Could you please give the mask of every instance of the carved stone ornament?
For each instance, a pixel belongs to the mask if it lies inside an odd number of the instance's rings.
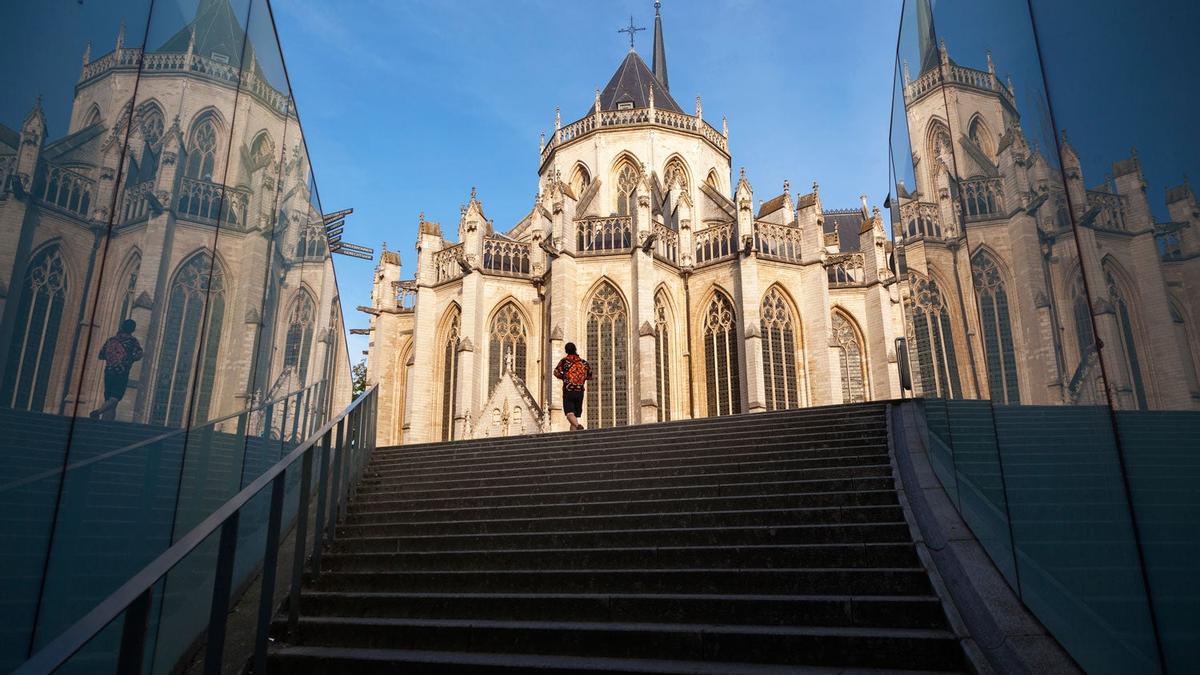
[[[109,167],[103,167],[100,172],[100,179],[105,181],[109,181],[113,180],[115,176],[115,172],[113,168]]]
[[[745,330],[744,334],[747,339],[756,338],[761,338],[761,331],[758,323],[748,323]]]
[[[144,309],[153,309],[154,305],[154,301],[145,290],[134,299],[134,307]]]
[[[468,336],[460,339],[457,349],[458,352],[473,352],[474,348],[473,344]]]
[[[162,164],[165,166],[171,166],[175,164],[177,159],[177,153],[168,151],[163,153],[162,158]]]
[[[649,321],[644,321],[641,325],[639,329],[639,337],[652,337],[656,334],[654,328]]]
[[[552,340],[560,341],[564,339],[564,332],[561,325],[556,325],[552,330],[550,335]]]
[[[252,306],[247,309],[244,318],[244,323],[249,324],[258,324],[260,321],[260,313],[257,307]]]

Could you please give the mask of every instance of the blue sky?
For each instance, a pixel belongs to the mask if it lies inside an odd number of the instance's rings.
[[[539,130],[553,130],[554,107],[561,106],[564,125],[582,116],[629,49],[626,36],[615,31],[630,20],[651,30],[638,33],[637,49],[649,63],[654,11],[651,0],[508,0],[504,2],[421,0],[364,0],[339,4],[320,0],[274,0],[276,22],[326,210],[354,206],[345,234],[347,241],[399,251],[411,277],[418,213],[442,223],[447,234],[454,233],[460,207],[474,185],[497,229],[508,229],[529,211],[535,192]],[[760,200],[779,194],[785,177],[802,193],[817,179],[826,207],[854,207],[865,192],[873,204],[881,204],[887,192],[887,138],[899,2],[891,0],[848,0],[841,2],[786,2],[762,0],[665,0],[663,14],[672,95],[686,111],[701,94],[706,119],[719,128],[722,114],[728,116],[734,168],[744,166]],[[346,308],[368,303],[371,264],[338,256],[339,280]],[[366,315],[346,311],[350,326],[366,325]],[[354,337],[350,355],[357,360],[366,339]]]

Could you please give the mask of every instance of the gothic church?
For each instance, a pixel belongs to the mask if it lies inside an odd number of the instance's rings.
[[[1093,400],[1100,379],[1090,332],[1067,339],[1049,327],[1051,304],[1069,307],[1074,288],[1050,282],[1037,232],[1051,227],[1061,252],[1067,249],[1061,213],[1052,206],[1030,209],[1031,200],[1061,197],[1039,156],[1022,139],[1012,90],[988,71],[964,69],[944,54],[904,90],[910,129],[928,129],[931,147],[915,183],[893,199],[891,233],[878,208],[826,209],[818,189],[795,196],[785,181],[782,193],[757,203],[745,170],[733,174],[727,123],[719,130],[705,121],[699,96],[691,115],[680,106],[669,87],[661,12],[656,11],[652,66],[631,49],[582,118],[556,127],[541,149],[538,196],[527,216],[505,232],[496,230],[473,188],[451,241],[440,224],[420,218],[414,279],[402,279],[399,253],[385,250],[375,271],[369,329],[368,380],[380,383],[378,441],[383,445],[565,430],[560,388],[551,371],[569,341],[594,368],[582,422],[592,428],[900,397],[902,380],[919,395],[986,398],[1013,403],[1060,404]],[[1176,256],[1160,256],[1134,157],[1121,163],[1115,192],[1095,195],[1105,209],[1123,209],[1120,235],[1097,230],[1098,258],[1087,265],[1135,264],[1161,270],[1159,285],[1129,290],[1113,324],[1099,322],[1103,330],[1119,331],[1125,313],[1144,312],[1129,343],[1169,340],[1176,359],[1197,354],[1194,306],[1184,311],[1182,287],[1196,288],[1200,264],[1179,252],[1196,248],[1194,228],[1174,240]],[[1194,408],[1200,401],[1195,375],[1150,360],[1146,349],[1136,385],[1124,378],[1116,385],[1128,406]],[[980,119],[970,135],[972,165],[949,189],[951,139],[927,95],[933,81],[964,93],[959,117]],[[1191,190],[1173,189],[1172,215],[1193,224],[1198,216]],[[1168,313],[1177,305],[1187,351]],[[967,246],[962,221],[982,233]]]

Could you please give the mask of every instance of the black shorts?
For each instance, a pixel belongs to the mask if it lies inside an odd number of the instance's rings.
[[[112,399],[121,400],[125,394],[129,380],[129,372],[112,372],[106,371],[104,375],[104,392],[105,400]]]
[[[583,411],[584,391],[577,391],[563,390],[563,406],[564,414],[574,414],[577,418],[583,415]]]

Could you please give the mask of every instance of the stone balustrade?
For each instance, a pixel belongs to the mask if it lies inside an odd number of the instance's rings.
[[[498,274],[516,276],[528,276],[530,272],[530,257],[531,253],[530,244],[511,240],[493,237],[487,237],[483,242],[482,268],[486,271]]]
[[[653,249],[654,256],[666,262],[673,264],[678,264],[679,248],[679,235],[676,231],[659,222],[653,222],[652,232],[655,237],[655,241]]]
[[[244,229],[247,225],[246,212],[251,194],[247,189],[232,188],[215,183],[184,177],[180,182],[179,190],[176,197],[176,216],[181,219],[207,224]]]
[[[901,236],[904,240],[920,237],[943,238],[943,230],[940,221],[939,207],[936,203],[926,202],[909,201],[900,206],[902,227]]]
[[[1009,89],[1000,83],[993,73],[951,64],[931,69],[905,85],[904,94],[907,101],[911,102],[944,84],[951,84],[967,86],[979,90],[997,93],[1011,105],[1015,107],[1015,97]]]
[[[1091,226],[1100,229],[1115,231],[1128,231],[1125,215],[1126,198],[1124,196],[1103,190],[1086,190],[1088,208],[1099,207],[1100,209],[1096,216],[1091,222]]]
[[[754,241],[755,249],[760,257],[787,262],[799,262],[801,255],[801,229],[793,226],[761,222],[755,222],[755,228]]]
[[[411,313],[415,311],[417,296],[417,284],[416,280],[404,280],[393,282],[393,288],[396,310],[403,313]]]
[[[849,252],[830,255],[825,263],[830,288],[849,287],[860,285],[865,281],[864,269],[865,255],[861,252]]]
[[[466,262],[465,246],[461,243],[433,253],[433,262],[436,274],[435,281],[441,283],[460,278],[466,274],[463,267]]]
[[[576,121],[559,128],[542,150],[543,162],[555,148],[601,128],[614,128],[644,125],[653,125],[699,135],[724,152],[728,153],[728,140],[724,134],[710,125],[701,118],[658,108],[632,108],[621,110],[612,110],[602,111],[598,117],[594,112]]]
[[[611,216],[579,219],[575,220],[577,252],[582,255],[611,253],[629,250],[633,243],[633,224],[631,216]]]
[[[733,257],[737,251],[736,243],[734,239],[734,223],[725,223],[712,226],[696,231],[694,236],[695,248],[695,265],[699,267]]]

